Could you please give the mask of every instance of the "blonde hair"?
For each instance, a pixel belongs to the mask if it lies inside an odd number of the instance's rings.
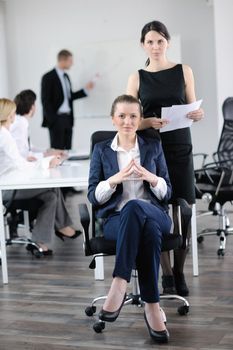
[[[8,118],[10,114],[15,112],[16,110],[16,106],[15,102],[14,102],[10,100],[5,98],[1,98],[0,101],[0,123],[3,124]]]

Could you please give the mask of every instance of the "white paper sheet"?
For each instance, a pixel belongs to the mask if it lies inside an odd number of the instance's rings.
[[[165,118],[169,120],[169,123],[162,128],[160,129],[160,133],[174,130],[189,127],[191,126],[193,122],[191,119],[187,118],[187,114],[200,108],[202,101],[203,100],[199,100],[189,104],[179,105],[173,105],[170,107],[163,107],[161,113],[161,118]]]

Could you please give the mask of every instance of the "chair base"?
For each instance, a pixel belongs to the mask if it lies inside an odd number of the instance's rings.
[[[183,303],[177,308],[177,312],[182,316],[187,314],[189,311],[189,303],[187,299],[183,297],[176,294],[172,295],[173,294],[161,294],[160,296],[160,300],[176,300]]]
[[[207,236],[213,236],[215,235],[219,237],[219,247],[217,250],[217,255],[220,256],[224,256],[225,252],[227,236],[232,235],[233,235],[233,227],[230,227],[229,218],[225,215],[223,207],[219,216],[219,228],[217,229],[203,229],[199,234],[198,232],[197,239],[198,243],[202,243],[204,241],[204,237]]]
[[[225,254],[226,245],[227,241],[227,236],[229,235],[233,235],[233,228],[228,228],[224,230],[220,229],[216,230],[212,229],[207,229],[203,230],[197,235],[197,239],[198,243],[202,243],[204,241],[204,237],[207,236],[218,236],[219,238],[219,247],[217,250],[217,255],[220,256],[224,256]]]

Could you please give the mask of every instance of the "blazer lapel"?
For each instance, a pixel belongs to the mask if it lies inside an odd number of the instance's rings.
[[[113,149],[111,147],[112,140],[110,140],[106,145],[105,153],[106,159],[106,160],[110,166],[111,164],[111,169],[113,173],[114,174],[118,172],[119,172],[119,168],[117,158],[117,152],[113,151]]]
[[[54,76],[54,81],[56,81],[56,83],[54,84],[56,87],[56,94],[57,99],[60,103],[61,105],[64,99],[64,94],[62,84],[60,79],[57,73],[56,69],[53,70]]]
[[[147,148],[145,143],[143,139],[139,136],[138,137],[138,142],[140,153],[140,160],[142,167],[144,164],[147,151]]]

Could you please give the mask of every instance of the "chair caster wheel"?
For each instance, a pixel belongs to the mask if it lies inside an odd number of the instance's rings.
[[[197,238],[197,242],[200,243],[202,243],[204,241],[204,237],[202,236],[201,236]]]
[[[88,306],[85,310],[86,315],[90,317],[93,316],[93,315],[96,311],[96,307],[94,306]]]
[[[225,254],[225,250],[221,248],[220,247],[217,251],[217,255],[220,256],[224,256]]]
[[[97,333],[101,333],[104,328],[105,330],[105,322],[103,321],[98,321],[100,322],[96,322],[93,326],[94,331]]]
[[[183,306],[178,307],[177,312],[178,310],[179,315],[184,316],[182,315],[186,315],[189,311],[189,306],[185,305],[181,305]]]

